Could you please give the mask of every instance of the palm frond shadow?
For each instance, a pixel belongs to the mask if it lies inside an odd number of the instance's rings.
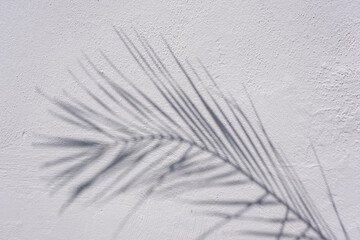
[[[97,88],[92,90],[82,83],[75,73],[69,71],[71,76],[88,96],[88,100],[79,99],[64,90],[65,100],[50,97],[38,90],[57,107],[57,111],[49,111],[53,116],[70,125],[85,132],[86,138],[45,136],[36,145],[55,149],[64,152],[71,148],[71,154],[46,162],[42,167],[58,172],[48,181],[55,192],[65,187],[72,189],[68,201],[64,204],[62,211],[82,195],[88,194],[90,202],[103,204],[127,192],[143,189],[143,198],[130,209],[117,230],[117,234],[131,217],[150,196],[157,195],[174,198],[197,209],[200,215],[220,219],[217,223],[201,234],[197,239],[204,239],[230,224],[238,221],[253,222],[244,229],[240,229],[243,224],[234,225],[240,228],[233,233],[257,238],[328,239],[336,239],[335,235],[317,209],[286,157],[277,150],[268,136],[254,108],[254,115],[251,119],[233,98],[225,95],[220,91],[208,69],[199,61],[196,68],[188,60],[184,64],[178,59],[169,44],[163,39],[165,45],[173,60],[172,64],[165,63],[147,40],[136,32],[137,38],[136,43],[120,30],[114,30],[136,63],[152,84],[153,89],[148,93],[135,84],[135,80],[130,80],[103,51],[99,51],[104,61],[116,75],[116,79],[103,71],[85,53],[83,62],[79,61],[79,65],[85,75]],[[212,89],[206,87],[205,81],[211,81]],[[275,213],[265,217],[264,213]],[[265,222],[270,229],[263,228]],[[174,75],[174,65],[178,73]],[[154,91],[159,96],[153,97]]]

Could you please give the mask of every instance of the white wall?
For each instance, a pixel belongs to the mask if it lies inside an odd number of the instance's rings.
[[[110,239],[120,220],[130,206],[133,196],[128,196],[103,206],[85,206],[80,201],[59,216],[59,209],[68,196],[64,192],[51,196],[40,164],[52,157],[52,153],[32,148],[36,133],[58,133],[62,131],[60,125],[46,112],[52,106],[34,90],[38,87],[51,96],[58,96],[63,89],[74,92],[74,83],[67,72],[67,68],[76,68],[77,59],[83,57],[82,51],[97,59],[99,54],[96,49],[102,49],[123,62],[131,71],[132,67],[123,56],[127,56],[113,29],[114,24],[133,35],[132,26],[151,40],[160,52],[164,48],[159,36],[164,35],[181,58],[200,59],[208,65],[222,88],[238,97],[244,83],[247,88],[268,131],[278,146],[282,147],[300,174],[305,184],[316,197],[316,202],[329,219],[331,225],[337,231],[339,239],[344,239],[326,200],[326,192],[310,147],[310,141],[314,144],[327,176],[342,218],[352,239],[360,239],[360,140],[359,136],[360,118],[359,106],[360,94],[360,2],[355,0],[343,1],[242,1],[102,1],[5,1],[0,2],[0,58],[1,62],[0,79],[0,118],[1,122],[0,139],[0,239],[14,240],[21,239],[38,240],[53,239]],[[164,200],[153,199],[140,210],[120,235],[118,239],[189,239],[204,229],[206,224],[196,217],[190,216],[186,207]],[[233,235],[230,239],[240,239]]]

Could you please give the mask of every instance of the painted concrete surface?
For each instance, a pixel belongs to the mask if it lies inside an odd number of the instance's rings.
[[[310,146],[314,145],[324,169],[340,213],[351,239],[360,239],[360,134],[360,114],[359,110],[360,92],[360,1],[354,1],[123,1],[1,1],[0,6],[0,56],[1,60],[0,83],[0,118],[1,122],[0,141],[0,239],[12,240],[23,239],[95,239],[112,239],[120,220],[138,196],[129,195],[102,206],[88,206],[82,202],[77,203],[60,215],[59,210],[67,197],[66,193],[51,195],[51,190],[41,165],[55,153],[32,147],[37,133],[52,134],[73,130],[55,122],[48,112],[52,105],[36,92],[37,87],[53,97],[61,94],[63,89],[81,95],[69,75],[68,69],[78,68],[76,59],[83,59],[83,52],[96,60],[100,58],[98,48],[103,50],[117,59],[130,73],[137,74],[136,65],[130,62],[113,29],[114,25],[133,35],[132,26],[147,37],[161,53],[164,48],[159,36],[164,36],[170,43],[180,58],[201,59],[216,77],[216,81],[224,91],[230,93],[240,101],[245,101],[243,87],[247,88],[270,135],[292,161],[301,178],[323,214],[340,239],[344,239],[326,195],[326,189]],[[204,229],[207,223],[193,214],[186,206],[176,204],[166,199],[152,199],[133,217],[117,239],[191,239]],[[242,239],[237,236],[227,235],[216,239]]]

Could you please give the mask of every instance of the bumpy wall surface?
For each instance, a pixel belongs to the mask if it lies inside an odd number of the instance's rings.
[[[216,223],[213,202],[199,212],[194,206],[185,204],[186,198],[175,201],[170,196],[178,194],[180,190],[157,196],[151,196],[129,215],[129,211],[147,195],[145,191],[126,191],[107,203],[92,200],[107,187],[101,181],[111,174],[94,177],[101,166],[79,177],[76,172],[67,172],[47,167],[46,163],[68,155],[68,150],[38,145],[39,139],[45,135],[57,136],[90,137],[78,133],[79,127],[59,121],[57,107],[46,98],[69,99],[65,96],[70,93],[101,112],[101,105],[85,100],[89,96],[81,85],[89,89],[99,98],[106,97],[86,75],[79,62],[91,69],[87,56],[104,72],[111,69],[99,50],[103,52],[155,101],[159,98],[156,91],[127,50],[115,30],[121,30],[139,46],[134,29],[147,39],[155,50],[173,70],[185,92],[191,92],[192,88],[181,81],[187,81],[171,58],[162,37],[167,41],[178,58],[185,63],[187,59],[199,69],[198,58],[206,65],[220,89],[227,96],[232,96],[247,113],[254,116],[246,91],[250,96],[266,130],[276,147],[283,152],[297,173],[313,202],[334,233],[333,239],[345,239],[315,155],[320,161],[340,217],[351,240],[360,239],[360,1],[355,0],[291,1],[249,1],[245,0],[227,1],[118,0],[58,1],[16,1],[2,0],[0,6],[0,173],[0,240],[47,240],[84,239],[88,240],[121,239],[197,239]],[[208,239],[274,239],[278,236],[265,232],[238,231],[243,223],[237,220],[209,234]],[[66,184],[58,190],[56,183],[70,175],[69,186],[77,176],[80,182],[93,178],[92,182],[78,191],[78,197],[67,206],[67,202],[74,192]],[[221,190],[214,195],[208,190],[209,197],[220,199],[224,195],[239,198],[258,190],[250,188],[244,192],[226,193]],[[207,79],[208,87],[214,90],[214,84]],[[73,72],[81,83],[77,83],[69,71]],[[283,235],[281,239],[298,239]],[[246,222],[249,227],[260,223]],[[82,192],[86,187],[92,194]],[[110,171],[121,171],[121,166]],[[205,213],[214,213],[207,219]],[[209,113],[205,119],[211,122]],[[155,181],[151,178],[143,184]],[[198,97],[194,101],[201,104]],[[215,92],[216,99],[221,100]],[[121,225],[127,217],[126,224]]]

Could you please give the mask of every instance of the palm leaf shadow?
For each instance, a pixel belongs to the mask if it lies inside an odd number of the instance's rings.
[[[36,145],[65,151],[72,148],[72,153],[47,162],[42,167],[58,171],[49,181],[56,192],[65,187],[71,188],[71,193],[62,211],[83,194],[89,194],[91,202],[105,203],[125,193],[140,189],[144,191],[143,198],[130,209],[117,230],[116,234],[122,229],[130,218],[148,198],[155,194],[173,198],[197,208],[200,215],[220,219],[216,224],[201,234],[197,239],[204,239],[227,225],[236,221],[251,221],[256,228],[237,230],[234,234],[267,239],[336,239],[335,235],[317,209],[286,157],[277,150],[268,136],[254,107],[255,118],[249,117],[232,97],[224,95],[216,84],[208,69],[199,61],[196,68],[187,60],[185,65],[178,59],[170,45],[163,39],[165,45],[173,61],[170,65],[165,63],[147,40],[136,32],[137,44],[120,30],[114,29],[117,35],[136,63],[150,81],[162,104],[155,98],[144,91],[125,75],[105,53],[100,51],[104,61],[116,75],[116,79],[100,69],[88,56],[84,54],[85,62],[79,61],[79,65],[85,75],[97,88],[92,90],[82,83],[74,72],[68,71],[88,97],[88,100],[83,100],[64,91],[65,100],[50,97],[38,90],[57,107],[57,111],[49,111],[53,116],[87,134],[85,138],[45,136]],[[204,198],[199,192],[223,192],[224,188],[233,193],[242,193],[243,197],[234,199],[233,195],[223,194],[221,199]],[[267,212],[276,209],[275,217],[259,215],[259,208]],[[216,90],[205,87],[205,82],[210,81]],[[261,229],[264,223],[270,224],[271,230]],[[288,227],[293,223],[299,224],[297,230]],[[102,186],[101,190],[91,191],[97,186]],[[256,194],[250,195],[248,189],[252,189]],[[89,171],[85,181],[83,175]],[[176,68],[177,74],[169,67]],[[344,236],[349,239],[344,228]],[[120,85],[121,80],[127,83]]]

